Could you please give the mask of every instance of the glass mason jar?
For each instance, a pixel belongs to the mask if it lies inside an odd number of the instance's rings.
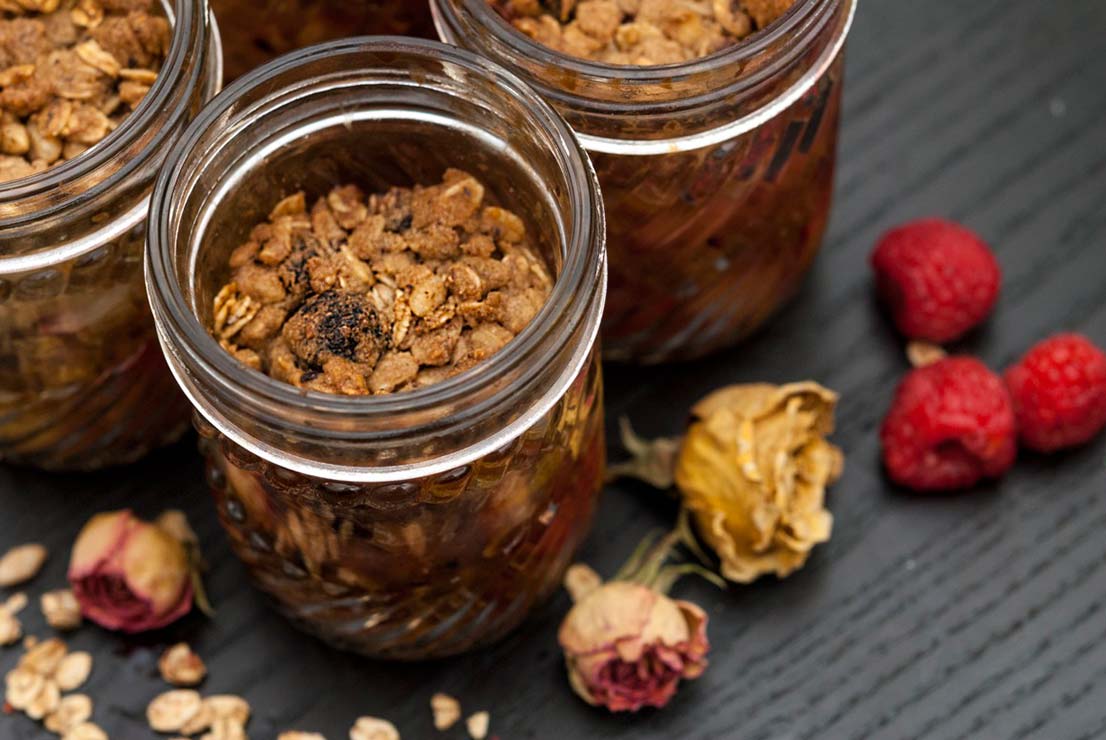
[[[855,9],[855,0],[798,0],[787,14],[768,29],[711,56],[685,63],[649,67],[616,66],[570,57],[537,43],[505,22],[486,0],[431,0],[440,38],[491,58],[516,72],[567,118],[591,156],[602,186],[607,213],[610,285],[603,331],[604,350],[611,359],[656,362],[695,358],[733,344],[758,327],[796,291],[820,247],[831,205],[843,68],[842,51]]]
[[[233,547],[261,587],[296,624],[342,647],[379,657],[414,659],[458,653],[500,637],[519,623],[532,605],[552,592],[588,528],[603,477],[604,451],[600,363],[595,346],[606,287],[603,209],[593,170],[568,126],[516,77],[483,59],[437,42],[378,37],[334,42],[291,54],[241,79],[202,113],[158,180],[154,196],[147,272],[153,312],[171,370],[194,405],[211,488]],[[340,396],[298,389],[241,365],[210,336],[213,297],[228,277],[227,256],[283,196],[301,189],[314,198],[343,183],[356,183],[369,192],[437,180],[448,166],[474,173],[503,206],[523,217],[557,277],[549,301],[530,325],[500,352],[464,374],[419,390],[380,396]]]
[[[165,8],[173,27],[172,43],[158,79],[136,110],[108,137],[84,154],[31,177],[0,183],[0,460],[62,470],[84,470],[133,461],[153,448],[178,438],[187,427],[187,402],[176,389],[157,346],[143,281],[143,249],[149,196],[159,165],[203,104],[218,92],[222,75],[220,42],[205,0],[178,0]]]
[[[362,35],[404,35],[429,37],[434,33],[428,4],[421,0],[210,0],[223,33],[227,81],[232,80],[286,52],[326,41]]]

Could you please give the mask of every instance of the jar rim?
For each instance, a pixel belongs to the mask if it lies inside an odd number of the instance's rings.
[[[146,252],[147,284],[158,332],[174,375],[201,415],[231,439],[269,461],[319,477],[350,481],[392,481],[413,477],[408,465],[360,468],[295,458],[250,436],[218,416],[189,378],[198,373],[234,398],[251,403],[251,409],[295,410],[304,420],[292,413],[280,422],[300,434],[340,441],[372,442],[380,435],[349,429],[349,421],[377,420],[428,412],[472,396],[474,387],[491,388],[512,372],[516,373],[543,342],[548,342],[553,331],[541,332],[543,325],[553,325],[566,337],[568,328],[586,326],[585,347],[535,408],[512,423],[509,430],[516,438],[555,403],[583,367],[596,340],[606,291],[605,222],[597,178],[584,150],[565,121],[518,77],[495,63],[464,50],[435,41],[379,36],[337,40],[300,50],[266,64],[234,82],[199,113],[165,163],[154,187]],[[560,149],[558,157],[571,165],[565,172],[576,217],[564,237],[564,262],[547,303],[529,325],[499,352],[464,373],[424,388],[377,396],[346,396],[301,389],[246,367],[218,344],[201,322],[182,291],[172,253],[171,217],[188,158],[215,125],[230,131],[238,122],[231,113],[236,101],[289,70],[359,52],[424,55],[465,69],[518,96]],[[448,470],[475,459],[503,444],[502,434],[492,443],[419,466],[419,475]],[[492,393],[477,407],[464,409],[468,421],[487,411],[486,405],[504,400]],[[541,368],[532,368],[510,382],[525,382]],[[288,89],[269,89],[269,99],[277,99]],[[334,426],[320,426],[319,419],[335,422]]]
[[[176,95],[181,88],[204,84],[205,76],[221,85],[223,70],[222,50],[216,19],[203,0],[164,0],[166,15],[172,26],[172,39],[166,58],[154,84],[135,110],[105,139],[86,153],[30,176],[0,183],[0,203],[18,213],[11,217],[0,216],[0,229],[33,228],[34,224],[50,219],[108,196],[113,189],[138,174],[175,134],[173,125],[189,115],[187,96]],[[9,254],[0,254],[0,274],[18,274],[65,262],[80,256],[129,231],[145,218],[149,200],[148,194],[122,215],[89,234],[58,245]],[[79,183],[106,166],[121,161],[122,165],[105,178],[92,182],[87,188],[64,200],[50,198],[61,185]],[[214,54],[210,70],[193,62],[197,52],[211,42],[210,47]],[[138,155],[128,158],[126,154],[136,147]],[[143,141],[152,127],[154,135]],[[151,126],[161,118],[162,125]]]
[[[791,35],[806,29],[805,44],[813,40],[809,28],[820,28],[843,3],[847,6],[832,40],[807,71],[765,105],[748,114],[709,129],[679,136],[634,139],[602,136],[578,130],[576,134],[589,152],[635,156],[650,156],[692,151],[722,143],[763,125],[796,101],[829,67],[841,53],[855,17],[858,0],[800,0],[769,27],[715,53],[689,61],[650,66],[618,65],[576,57],[543,45],[510,26],[485,0],[430,0],[435,23],[440,37],[455,42],[464,30],[457,25],[460,19],[454,1],[490,34],[493,46],[484,51],[501,52],[514,70],[521,61],[551,66],[582,79],[616,78],[622,91],[650,86],[665,87],[675,94],[675,80],[695,79],[733,69],[723,90],[711,89],[708,94],[670,99],[635,101],[623,96],[615,104],[579,93],[573,84],[554,87],[526,73],[526,80],[557,105],[609,108],[630,117],[676,103],[685,108],[694,108],[699,101],[739,95],[774,74],[786,63],[787,44],[782,43]],[[781,49],[777,56],[748,79],[740,79],[745,63],[773,49]]]

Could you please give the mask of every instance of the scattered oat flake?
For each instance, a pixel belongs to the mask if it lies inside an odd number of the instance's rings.
[[[474,740],[484,740],[487,736],[490,720],[490,714],[486,711],[481,711],[470,716],[466,721],[466,727],[470,737]]]
[[[459,721],[462,715],[460,702],[453,697],[443,693],[437,693],[431,697],[431,706],[435,728],[440,731],[447,730]]]
[[[187,643],[179,643],[169,648],[161,657],[158,664],[161,676],[168,683],[182,687],[196,686],[202,682],[206,675],[206,667],[202,660],[190,647]]]
[[[923,341],[916,340],[910,342],[907,346],[906,351],[909,362],[913,367],[918,368],[929,366],[946,358],[947,354],[944,349],[935,344]]]
[[[25,711],[28,717],[37,721],[54,712],[59,706],[61,698],[61,693],[56,682],[51,679],[46,679],[42,689],[27,707]]]
[[[244,725],[231,717],[225,716],[215,719],[209,731],[202,736],[201,740],[248,740]]]
[[[18,642],[22,636],[22,626],[19,619],[6,610],[0,610],[0,645],[5,646],[9,646]]]
[[[67,654],[67,648],[63,640],[53,638],[38,643],[29,649],[19,661],[19,667],[27,669],[43,676],[53,676]]]
[[[210,729],[215,719],[214,715],[210,707],[205,702],[199,711],[180,729],[180,733],[186,736],[193,736]]]
[[[82,624],[82,618],[80,606],[74,594],[71,590],[66,589],[47,592],[42,595],[40,601],[41,610],[48,624],[55,629],[63,631],[69,631],[77,629]]]
[[[31,580],[38,574],[46,560],[48,554],[46,548],[39,544],[25,544],[10,549],[0,560],[0,587],[9,587],[21,584]]]
[[[325,736],[319,733],[292,730],[283,732],[278,736],[277,740],[326,740]]]
[[[91,718],[93,710],[92,700],[85,694],[72,694],[61,699],[57,707],[52,713],[46,716],[44,724],[47,730],[59,735],[64,735]]]
[[[2,609],[12,615],[16,615],[25,608],[28,602],[28,598],[24,592],[17,592],[9,597],[5,602]]]
[[[41,675],[25,668],[16,668],[7,674],[5,680],[6,693],[5,697],[7,704],[16,710],[23,711],[33,702],[42,691],[46,683],[46,679]]]
[[[53,675],[60,688],[64,691],[72,691],[80,687],[87,681],[93,666],[93,660],[91,654],[82,651],[78,651],[66,655],[59,663]]]
[[[204,699],[203,703],[211,712],[213,718],[218,719],[226,718],[243,725],[248,723],[250,716],[250,705],[240,697],[232,695],[214,695]]]
[[[173,690],[160,695],[150,702],[147,708],[147,719],[151,728],[158,732],[167,733],[180,731],[193,717],[199,713],[204,702],[199,693],[193,690]]]
[[[389,721],[373,717],[360,717],[351,729],[349,735],[351,740],[400,740],[400,734],[394,725]]]
[[[84,722],[68,731],[62,738],[62,740],[109,740],[108,735],[98,726],[91,722]]]

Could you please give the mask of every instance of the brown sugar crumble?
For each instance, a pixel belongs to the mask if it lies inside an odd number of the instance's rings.
[[[171,42],[169,20],[155,13],[155,0],[0,0],[0,183],[35,174],[65,160],[75,158],[105,138],[137,106],[156,79]]]
[[[528,238],[523,221],[513,213],[485,202],[485,187],[470,174],[450,168],[438,186],[393,189],[367,197],[354,184],[336,188],[309,208],[303,191],[284,199],[230,256],[231,278],[214,299],[213,333],[225,349],[245,364],[299,388],[349,395],[384,394],[427,386],[463,372],[495,354],[527,326],[545,303],[554,284],[548,269]]]
[[[571,56],[617,65],[646,66],[684,62],[707,56],[735,43],[779,19],[790,9],[795,0],[489,0],[504,18],[539,43]]]

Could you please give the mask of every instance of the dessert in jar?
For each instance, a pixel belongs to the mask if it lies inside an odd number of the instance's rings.
[[[843,70],[842,51],[855,8],[853,0],[431,0],[439,33],[445,40],[494,59],[519,74],[566,118],[590,153],[602,186],[609,224],[610,286],[603,332],[604,351],[612,359],[648,362],[691,359],[733,344],[758,327],[796,291],[819,249],[830,210]]]
[[[159,165],[196,112],[218,91],[222,73],[219,41],[203,0],[177,0],[164,6],[151,0],[64,0],[55,3],[0,3],[0,459],[52,469],[89,469],[132,461],[154,447],[178,437],[187,426],[187,402],[177,392],[156,343],[143,282],[143,250],[149,194]]]
[[[363,35],[400,35],[430,37],[433,33],[428,3],[420,0],[211,0],[224,40],[227,79],[231,80],[285,53],[317,43]]]
[[[166,165],[154,194],[148,272],[151,303],[169,365],[194,406],[208,477],[221,521],[255,581],[295,623],[339,646],[382,658],[415,659],[459,653],[503,636],[556,587],[593,515],[604,467],[601,378],[596,342],[606,287],[603,206],[587,156],[563,121],[512,74],[468,53],[433,42],[392,38],[339,41],[297,52],[236,83],[198,118],[179,153]]]

